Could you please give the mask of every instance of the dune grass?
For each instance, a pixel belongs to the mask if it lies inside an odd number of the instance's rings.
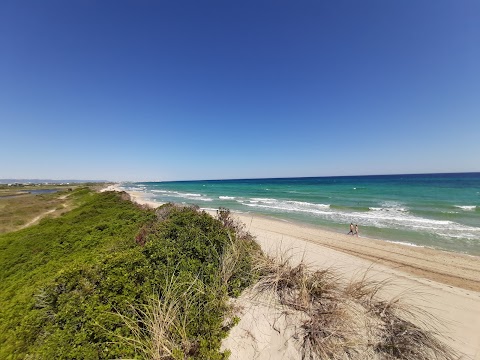
[[[379,293],[389,283],[375,281],[365,274],[349,282],[343,281],[333,269],[313,270],[303,261],[294,266],[291,259],[285,253],[276,258],[260,254],[254,259],[254,267],[260,279],[253,287],[253,293],[267,297],[272,305],[278,308],[281,314],[290,313],[296,318],[297,326],[295,334],[303,359],[424,359],[451,360],[458,359],[458,354],[439,340],[440,332],[437,327],[438,321],[422,309],[407,304],[399,298],[385,300]]]
[[[202,287],[197,278],[192,283],[184,283],[176,274],[167,277],[165,281],[152,296],[147,303],[132,305],[130,316],[119,312],[115,313],[130,330],[130,336],[114,335],[120,343],[130,344],[141,358],[154,360],[184,358],[195,354],[198,350],[198,345],[189,335],[188,329],[190,324],[198,315],[199,307],[195,305],[195,300],[202,291]]]

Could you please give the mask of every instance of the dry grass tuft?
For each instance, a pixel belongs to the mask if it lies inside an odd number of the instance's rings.
[[[303,261],[296,266],[292,267],[291,262],[291,258],[285,254],[280,255],[278,260],[259,253],[255,260],[255,270],[259,275],[259,280],[254,287],[254,291],[262,294],[267,293],[272,297],[278,297],[280,305],[289,307],[296,310],[303,311],[308,311],[331,298],[336,296],[338,289],[338,278],[334,271],[330,269],[320,270],[312,273]]]
[[[370,274],[371,267],[361,274],[355,274],[354,276],[347,284],[344,288],[344,293],[346,297],[351,298],[359,302],[368,307],[371,302],[378,296],[380,291],[389,285],[389,280],[378,281],[369,276]]]
[[[221,255],[220,262],[220,277],[222,284],[226,285],[238,269],[238,265],[242,255],[242,251],[241,246],[238,241],[234,241],[230,235],[229,236],[230,243],[225,247],[224,251]]]
[[[453,350],[438,339],[439,332],[432,326],[434,319],[424,311],[405,304],[398,298],[387,301],[382,300],[380,292],[388,285],[388,281],[376,281],[370,277],[368,271],[346,283],[331,269],[313,271],[302,261],[296,266],[291,265],[291,258],[285,252],[276,259],[261,254],[254,261],[259,280],[252,289],[255,294],[265,295],[280,309],[282,314],[290,313],[297,317],[298,326],[294,336],[301,348],[302,359],[426,359],[451,360],[459,358]]]
[[[353,354],[358,353],[357,345],[360,343],[359,338],[358,326],[354,326],[355,321],[354,314],[346,303],[330,301],[308,313],[309,317],[308,320],[304,321],[300,329],[300,341],[303,359],[344,359],[346,354]]]
[[[379,335],[379,340],[375,346],[375,351],[385,359],[415,359],[424,360],[431,359],[444,360],[457,359],[458,357],[454,351],[443,343],[437,338],[438,332],[435,327],[436,318],[435,320],[427,313],[421,309],[403,303],[398,299],[389,302],[383,301],[378,301],[371,304],[370,311],[380,320]],[[411,320],[417,320],[420,318],[429,319],[430,323],[423,321],[418,325]]]
[[[236,297],[240,295],[237,291],[232,291],[232,285],[237,286],[241,284],[240,288],[245,288],[251,285],[255,272],[252,268],[252,259],[258,257],[261,253],[260,248],[253,238],[251,234],[245,229],[245,225],[237,219],[233,218],[229,210],[221,208],[217,212],[216,219],[220,221],[228,233],[229,243],[223,248],[223,252],[220,255],[220,275],[221,285],[227,287],[229,295]]]

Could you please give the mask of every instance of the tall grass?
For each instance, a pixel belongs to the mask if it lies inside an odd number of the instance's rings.
[[[142,358],[155,360],[174,359],[183,359],[194,354],[198,349],[198,344],[189,337],[188,330],[189,323],[195,319],[195,314],[198,310],[194,300],[198,298],[197,294],[202,292],[202,287],[197,279],[190,283],[185,283],[176,275],[172,274],[146,304],[131,305],[131,312],[130,316],[116,312],[130,330],[132,336],[116,336],[121,340],[131,345]]]

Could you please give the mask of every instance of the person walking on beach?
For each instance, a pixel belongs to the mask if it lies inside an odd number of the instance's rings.
[[[354,233],[354,227],[353,223],[350,223],[350,230],[348,234],[349,235],[351,234],[353,237]]]
[[[355,234],[358,238],[359,231],[358,224],[356,224],[355,227]]]

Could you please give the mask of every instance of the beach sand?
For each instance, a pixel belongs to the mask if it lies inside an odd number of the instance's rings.
[[[467,359],[480,359],[480,257],[471,256],[359,237],[355,237],[324,230],[316,227],[249,214],[236,214],[261,246],[264,252],[276,256],[285,252],[292,256],[294,262],[303,260],[314,268],[333,268],[347,280],[359,276],[367,271],[368,276],[376,280],[389,280],[389,285],[381,295],[389,298],[400,296],[407,303],[419,306],[437,318],[445,341]],[[240,323],[234,328],[224,343],[224,347],[232,351],[231,359],[242,359],[295,358],[291,343],[287,342],[288,332],[280,334],[272,324],[273,314],[269,313],[264,304],[243,303],[245,308]],[[134,201],[157,208],[160,204],[145,199],[143,193],[128,192]],[[108,190],[118,190],[117,186]]]
[[[128,191],[127,193],[129,194],[132,200],[138,204],[142,205],[146,205],[151,207],[154,208],[158,207],[164,204],[165,203],[150,200],[147,198],[145,193],[137,191]],[[110,185],[100,190],[100,192],[111,191],[115,191],[119,192],[124,191],[121,187],[120,184],[113,184],[115,185]]]
[[[444,336],[443,340],[468,359],[480,359],[480,278],[480,258],[476,257],[393,243],[385,241],[355,237],[323,230],[316,227],[245,214],[237,214],[239,218],[253,234],[265,253],[278,256],[286,251],[293,259],[294,263],[303,260],[314,268],[333,268],[347,280],[361,275],[366,272],[370,278],[381,281],[388,279],[389,283],[382,294],[387,300],[398,295],[407,303],[415,305],[426,310],[436,318],[441,331]],[[249,335],[261,334],[262,339],[270,333],[272,341],[264,351],[276,353],[270,344],[277,344],[282,350],[288,343],[288,332],[280,342],[278,331],[268,329],[267,324],[272,324],[275,315],[271,313],[259,317],[259,307],[247,303],[246,319],[257,320],[241,322],[234,330],[223,346],[232,350],[232,359],[247,359],[254,353],[244,356],[248,349],[257,348],[255,353],[258,359],[269,358],[257,349],[262,349]],[[286,348],[291,351],[289,344]]]

